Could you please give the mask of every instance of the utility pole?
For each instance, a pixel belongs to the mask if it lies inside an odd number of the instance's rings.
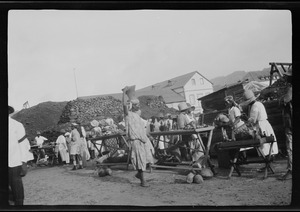
[[[75,81],[76,95],[77,99],[78,97],[78,95],[77,84],[75,70],[75,68],[73,68],[74,77]]]

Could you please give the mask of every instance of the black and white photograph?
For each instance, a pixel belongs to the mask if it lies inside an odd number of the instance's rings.
[[[158,207],[236,207],[289,207],[293,202],[293,173],[292,126],[293,26],[292,12],[288,9],[248,8],[202,9],[198,7],[194,9],[148,8],[101,9],[101,7],[85,8],[82,2],[83,7],[51,8],[28,7],[8,10],[7,19],[8,139],[8,206],[14,208],[48,206],[63,207],[77,206],[83,209],[114,207],[152,209]]]

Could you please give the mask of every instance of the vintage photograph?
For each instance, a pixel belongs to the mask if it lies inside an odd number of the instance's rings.
[[[50,9],[10,9],[7,16],[8,110],[8,207],[75,206],[88,209],[115,206],[129,208],[142,207],[150,210],[156,207],[226,207],[230,206],[245,207],[287,207],[291,205],[293,196],[292,113],[292,79],[293,75],[292,50],[292,12],[287,9],[171,9]]]

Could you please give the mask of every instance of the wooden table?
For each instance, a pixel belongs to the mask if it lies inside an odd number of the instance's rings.
[[[38,164],[39,166],[39,162],[41,158],[41,151],[44,151],[45,157],[48,156],[48,160],[47,160],[50,165],[53,165],[58,162],[58,157],[55,153],[55,144],[50,144],[48,145],[44,145],[41,147],[40,147],[37,145],[32,145],[31,147],[31,151],[37,158],[35,162],[37,166]]]
[[[158,145],[159,141],[166,143],[166,136],[171,136],[180,135],[178,136],[185,135],[196,135],[198,139],[203,150],[204,156],[204,160],[206,160],[213,173],[215,174],[214,168],[210,160],[209,152],[210,150],[211,142],[214,128],[216,128],[213,126],[206,126],[208,127],[203,127],[194,129],[184,130],[163,131],[157,132],[150,132],[150,135],[155,139],[156,143],[155,145],[152,141],[152,143],[156,152],[158,149]],[[176,163],[173,165],[189,165],[189,167],[177,167],[157,165],[151,165],[151,167],[158,168],[183,169],[198,170],[202,170],[199,168],[195,168],[190,165],[192,163],[188,163],[184,162],[186,163]],[[206,147],[205,146],[201,137],[201,134],[203,137],[203,134],[207,135],[208,133],[208,141]],[[161,135],[163,138],[163,140],[160,140]]]
[[[239,169],[239,165],[254,163],[265,163],[265,168],[264,179],[267,178],[268,174],[268,170],[270,170],[274,175],[274,171],[271,166],[271,153],[273,145],[275,141],[274,137],[272,135],[270,136],[262,137],[258,136],[252,139],[238,141],[224,142],[217,143],[216,146],[217,150],[221,151],[228,150],[236,150],[233,159],[230,161],[231,167],[228,177],[230,179],[232,175],[234,170],[237,172],[238,176],[241,176],[241,173]],[[261,159],[255,159],[243,161],[238,161],[238,158],[240,154],[240,149],[243,148],[249,148],[247,147],[252,147],[256,149],[260,154]],[[260,146],[265,143],[270,143],[270,148],[268,156],[265,156],[261,150]]]
[[[127,165],[127,169],[129,168],[130,158],[130,152],[128,143],[125,137],[127,135],[124,133],[117,133],[115,134],[105,135],[92,138],[89,139],[94,146],[102,157],[102,153],[101,153],[103,148],[107,148],[109,152],[107,154],[113,155],[113,154],[117,152],[117,150],[125,150],[125,153],[127,150],[127,162],[125,163],[99,163],[98,166],[103,166],[122,165]],[[123,145],[121,146],[119,145],[123,143]],[[100,145],[100,148],[97,146]],[[101,144],[100,142],[101,140]]]

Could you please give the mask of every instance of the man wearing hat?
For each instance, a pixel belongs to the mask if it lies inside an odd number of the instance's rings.
[[[245,101],[242,104],[249,107],[248,112],[249,110],[248,120],[245,122],[247,122],[253,126],[256,131],[260,133],[260,135],[264,136],[269,136],[273,135],[275,140],[274,144],[273,142],[273,147],[271,151],[271,155],[279,154],[278,153],[278,145],[276,141],[276,137],[273,129],[268,120],[268,118],[265,107],[261,102],[255,100],[257,99],[257,98],[251,90],[245,90],[244,92],[244,96],[243,96]],[[268,142],[267,144],[263,144],[260,148],[261,152],[266,156],[269,155],[270,145]]]
[[[288,157],[287,164],[287,171],[284,175],[279,178],[281,180],[287,180],[292,178],[292,66],[290,66],[290,67],[286,73],[284,73],[288,85],[287,87],[286,94],[281,98],[280,102],[282,106],[283,121],[285,129],[286,141],[286,148]]]

